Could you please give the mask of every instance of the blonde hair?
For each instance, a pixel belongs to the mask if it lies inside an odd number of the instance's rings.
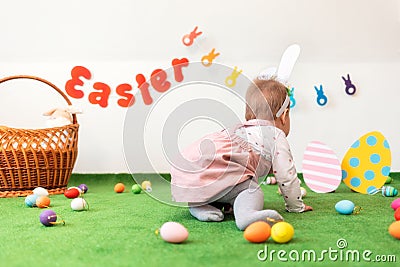
[[[246,111],[245,116],[246,120],[257,119],[269,120],[273,120],[276,118],[276,114],[281,107],[285,100],[287,95],[287,88],[281,83],[275,80],[270,79],[268,80],[255,79],[252,83],[247,90],[246,95]]]

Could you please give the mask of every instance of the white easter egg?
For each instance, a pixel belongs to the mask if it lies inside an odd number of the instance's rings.
[[[85,199],[81,198],[76,198],[71,201],[71,208],[76,211],[80,211],[86,209],[87,205],[87,201],[86,203]]]
[[[325,144],[321,142],[315,141],[311,141],[307,146],[305,151],[302,164],[302,168],[304,181],[309,188],[313,191],[319,193],[324,193],[331,192],[337,189],[340,184],[342,177],[342,173],[341,169],[340,162],[333,150]]]
[[[185,241],[188,237],[189,234],[187,230],[182,224],[175,222],[167,222],[163,224],[159,230],[160,235],[163,240],[170,243],[181,243]]]
[[[44,188],[40,187],[38,187],[33,190],[33,194],[37,195],[38,196],[47,196],[49,195],[48,191]]]
[[[389,144],[384,136],[379,132],[375,131],[366,134],[355,141],[348,151],[346,153],[342,161],[342,170],[343,182],[354,191],[365,194],[373,192],[382,187],[385,183],[390,172],[391,160],[391,154]]]

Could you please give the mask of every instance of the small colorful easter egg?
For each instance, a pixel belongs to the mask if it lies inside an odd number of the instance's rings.
[[[390,172],[391,160],[391,155],[389,143],[381,133],[374,131],[366,134],[353,143],[350,149],[346,153],[342,162],[342,168],[343,182],[354,191],[361,193],[366,194],[382,187],[385,183]]]
[[[38,196],[47,196],[49,195],[48,191],[44,188],[40,187],[38,187],[33,190],[33,194],[37,195]]]
[[[337,202],[335,206],[336,211],[341,214],[346,215],[352,214],[354,210],[355,206],[353,202],[349,200],[342,200],[338,202]]]
[[[81,184],[77,187],[79,188],[84,192],[82,193],[86,193],[88,190],[88,186],[85,184]]]
[[[159,230],[159,233],[162,239],[167,242],[172,243],[181,243],[185,241],[188,237],[189,234],[187,230],[182,224],[175,222],[167,222],[163,224]]]
[[[49,210],[45,210],[40,214],[39,218],[41,223],[46,226],[52,226],[57,221],[57,217],[56,213],[52,210],[51,210],[47,209]]]
[[[118,183],[114,186],[114,190],[116,193],[120,193],[124,192],[125,188],[124,184],[122,183]]]
[[[391,186],[383,186],[381,190],[382,190],[382,195],[386,197],[393,197],[398,195],[398,190],[395,188]]]
[[[85,200],[85,199],[79,197],[74,199],[71,202],[71,209],[75,211],[81,211],[87,208],[88,206],[86,201]]]
[[[50,206],[50,198],[46,196],[41,196],[36,199],[36,206],[39,208],[46,208]]]
[[[29,207],[35,207],[36,205],[36,200],[38,197],[37,195],[33,194],[29,195],[25,198],[25,205]]]
[[[400,208],[397,208],[394,214],[395,220],[398,221],[400,220]]]
[[[292,225],[286,222],[278,222],[274,224],[271,229],[271,238],[277,243],[286,243],[290,241],[293,238],[294,234],[294,229]]]
[[[267,241],[271,234],[271,229],[270,225],[266,222],[262,221],[258,221],[253,223],[246,227],[246,228],[243,235],[246,240],[253,243],[261,243]]]
[[[79,197],[81,193],[77,188],[73,187],[68,189],[64,192],[64,196],[70,199],[73,199]]]
[[[135,184],[132,186],[132,193],[136,194],[140,194],[142,190],[143,189],[139,186],[141,185]]]
[[[392,181],[393,180],[391,176],[388,176],[385,182],[385,184],[390,184]]]
[[[400,221],[396,221],[394,222],[389,226],[388,230],[390,235],[395,238],[398,239],[400,239]]]
[[[152,187],[150,186],[152,186],[150,181],[143,181],[141,185],[141,188],[146,191],[149,192],[153,191],[152,190]]]
[[[392,200],[391,206],[393,210],[395,210],[399,208],[400,206],[400,198],[395,199],[393,202]]]
[[[342,177],[342,173],[341,169],[340,162],[333,150],[322,142],[312,141],[307,146],[304,155],[302,164],[303,174],[304,181],[309,188],[313,191],[319,193],[325,193],[335,191],[340,184]]]

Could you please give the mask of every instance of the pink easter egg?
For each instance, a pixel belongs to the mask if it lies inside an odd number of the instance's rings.
[[[331,192],[337,189],[341,182],[342,176],[341,165],[339,160],[335,154],[333,150],[323,143],[317,141],[313,141],[308,144],[304,153],[302,165],[302,169],[303,173],[304,181],[309,188],[313,191],[319,193],[326,193]]]
[[[185,241],[188,237],[189,234],[187,230],[184,226],[179,223],[175,222],[167,222],[163,224],[159,230],[160,235],[163,240],[170,243],[181,243]]]
[[[395,210],[399,208],[400,206],[400,198],[395,199],[393,202],[392,200],[391,206],[393,210]]]

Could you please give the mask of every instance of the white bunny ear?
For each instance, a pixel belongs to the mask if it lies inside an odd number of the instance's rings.
[[[263,72],[260,72],[257,78],[260,80],[268,80],[275,76],[276,76],[277,68],[275,67],[271,67],[267,69],[262,71]]]
[[[288,83],[286,82],[288,81],[294,66],[299,56],[300,52],[300,46],[296,44],[293,44],[287,48],[283,54],[276,74],[278,79],[279,80],[284,83]]]
[[[58,108],[53,108],[43,113],[43,116],[51,116],[57,109]]]
[[[82,109],[78,107],[71,105],[67,107],[66,110],[68,112],[72,114],[79,114],[83,113]]]

